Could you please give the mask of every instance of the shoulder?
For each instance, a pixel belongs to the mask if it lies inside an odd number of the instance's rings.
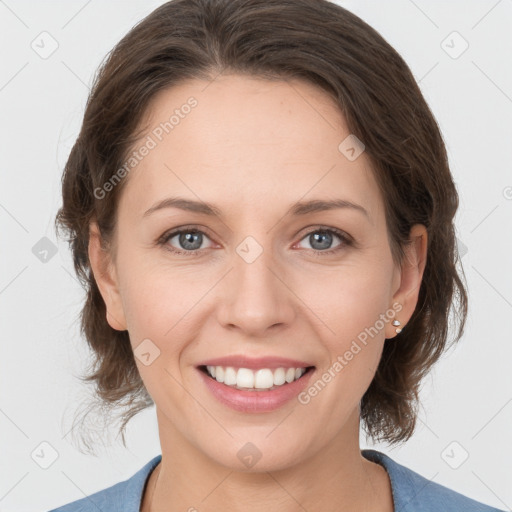
[[[162,456],[158,455],[151,460],[146,464],[130,478],[93,494],[51,510],[50,512],[98,512],[98,510],[113,512],[139,512],[142,495],[145,484],[151,472],[160,461]]]
[[[390,477],[395,506],[395,510],[403,512],[426,512],[442,510],[444,512],[505,512],[495,508],[477,501],[437,483],[433,482],[414,471],[400,464],[387,455],[379,451],[365,448],[362,452],[364,457],[385,467]]]

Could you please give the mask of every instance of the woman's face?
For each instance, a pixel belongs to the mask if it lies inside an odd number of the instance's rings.
[[[362,147],[354,140],[334,102],[320,90],[301,81],[275,82],[229,74],[209,82],[192,80],[159,93],[148,112],[149,127],[134,149],[138,164],[130,171],[119,203],[115,261],[109,279],[94,271],[109,312],[107,317],[112,328],[128,330],[140,375],[157,408],[161,441],[181,439],[186,445],[228,468],[249,468],[258,457],[257,470],[284,468],[317,454],[336,442],[357,443],[359,430],[359,403],[374,376],[386,338],[395,336],[394,318],[405,324],[415,308],[422,271],[394,267],[387,236],[383,201]],[[206,375],[199,365],[235,355],[251,361],[217,361],[213,366],[231,367],[235,370],[215,371],[247,388],[253,378],[264,388],[274,376],[273,391],[239,391]],[[169,198],[194,203],[194,208],[154,207]],[[294,383],[279,384],[279,379],[295,378],[294,367],[314,367]],[[346,201],[358,206],[323,208],[323,202]],[[95,260],[95,238],[91,238],[91,261]],[[215,214],[208,214],[206,203],[214,208]]]

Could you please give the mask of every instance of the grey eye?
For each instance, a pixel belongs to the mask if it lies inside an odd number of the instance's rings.
[[[334,238],[340,239],[340,236],[328,230],[317,230],[312,232],[305,236],[302,240],[307,240],[310,245],[311,249],[320,251],[324,251],[327,249],[332,249],[332,245]]]

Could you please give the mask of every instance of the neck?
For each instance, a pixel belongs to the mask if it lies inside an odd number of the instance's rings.
[[[357,430],[356,443],[348,444],[346,439],[341,433],[328,446],[310,456],[282,469],[267,471],[239,471],[220,465],[188,443],[178,432],[168,424],[160,432],[162,451],[162,459],[149,478],[143,499],[141,512],[197,510],[216,512],[225,510],[250,512],[265,510],[269,511],[292,512],[299,510],[317,510],[343,512],[353,511],[393,512],[391,485],[387,473],[383,467],[367,460],[361,455]]]

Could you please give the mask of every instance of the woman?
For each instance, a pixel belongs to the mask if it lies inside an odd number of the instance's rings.
[[[102,67],[89,98],[80,135],[70,154],[63,178],[63,203],[56,224],[69,233],[76,269],[88,290],[81,325],[97,359],[97,369],[89,378],[96,383],[99,396],[110,405],[128,397],[133,405],[126,418],[155,403],[162,451],[130,479],[55,510],[191,511],[208,510],[464,511],[497,510],[428,480],[377,450],[359,450],[360,425],[371,438],[397,444],[413,435],[420,382],[448,346],[448,313],[456,297],[460,323],[454,342],[461,338],[467,311],[467,295],[458,271],[453,219],[459,203],[439,128],[406,63],[375,30],[345,9],[323,0],[177,0],[163,4],[124,37]]]

